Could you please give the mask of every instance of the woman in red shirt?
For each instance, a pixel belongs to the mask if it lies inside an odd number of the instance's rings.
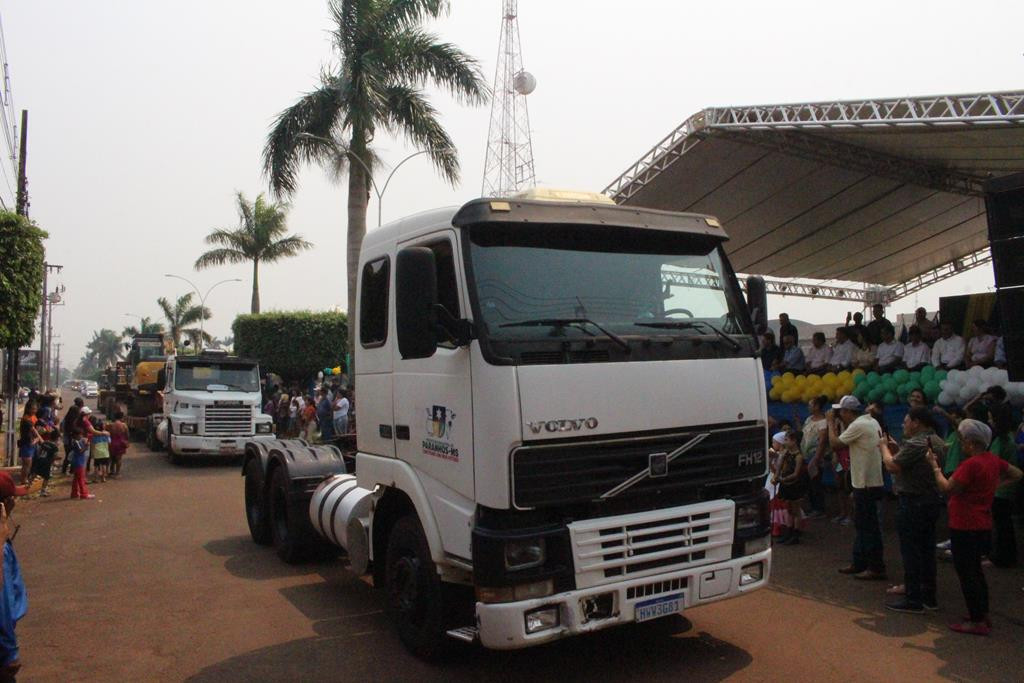
[[[949,479],[945,477],[933,451],[929,449],[927,455],[939,490],[948,494],[948,517],[953,559],[969,613],[962,622],[951,624],[950,628],[956,632],[987,636],[991,630],[988,588],[980,560],[988,545],[992,527],[991,508],[996,488],[1002,483],[1015,481],[1021,478],[1021,470],[988,451],[992,436],[991,430],[984,422],[966,418],[957,426],[963,459]]]

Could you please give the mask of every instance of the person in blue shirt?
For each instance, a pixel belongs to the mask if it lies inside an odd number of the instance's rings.
[[[783,338],[783,355],[780,370],[784,372],[789,371],[796,373],[801,373],[805,371],[806,367],[806,362],[803,352],[797,344],[796,339],[793,335],[785,335]]]
[[[13,682],[21,666],[20,653],[15,632],[16,623],[27,613],[27,595],[19,564],[13,547],[9,516],[14,508],[16,496],[25,495],[28,491],[26,486],[16,486],[10,475],[5,472],[0,472],[0,541],[3,545],[3,551],[0,592],[0,683]]]

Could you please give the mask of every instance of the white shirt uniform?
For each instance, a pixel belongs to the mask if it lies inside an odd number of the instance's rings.
[[[881,342],[877,347],[876,356],[879,366],[887,366],[892,365],[898,362],[902,359],[904,350],[903,345],[899,342],[895,340],[891,342]]]
[[[836,344],[832,351],[832,355],[830,364],[837,367],[851,367],[853,363],[853,354],[856,347],[851,341],[847,340],[845,342]]]
[[[908,344],[904,346],[903,357],[903,361],[908,368],[913,368],[928,363],[931,355],[931,349],[922,341],[917,344]]]
[[[810,369],[815,370],[821,369],[829,365],[832,357],[832,351],[828,346],[823,344],[821,349],[813,346],[805,353],[805,357],[807,365]]]
[[[942,338],[938,339],[935,343],[932,350],[932,364],[936,366],[943,365],[947,367],[959,367],[963,365],[964,356],[965,350],[964,341],[959,335],[953,334],[948,339]]]

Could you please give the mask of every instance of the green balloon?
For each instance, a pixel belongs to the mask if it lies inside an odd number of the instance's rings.
[[[905,383],[909,377],[908,370],[901,369],[896,371],[893,374],[894,379],[899,383]]]
[[[884,389],[880,388],[872,388],[868,394],[868,399],[871,401],[876,401],[881,399],[884,395]]]
[[[897,404],[897,396],[892,392],[887,392],[883,398],[884,403],[889,404]]]
[[[936,371],[933,365],[927,365],[922,368],[920,372],[922,376],[930,378],[935,376]]]
[[[870,371],[867,376],[869,381],[873,383],[877,382],[880,378],[880,374],[874,371]]]
[[[854,382],[855,386],[859,386],[863,384],[867,379],[865,375],[857,374],[859,375],[854,376]]]
[[[923,377],[923,373],[919,371],[914,372],[910,373],[910,379],[914,382],[918,382],[922,381]]]
[[[936,371],[934,376],[937,381],[941,381],[946,379],[948,374],[944,369]]]

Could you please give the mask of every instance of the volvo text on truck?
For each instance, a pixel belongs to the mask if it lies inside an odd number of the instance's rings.
[[[282,558],[293,562],[328,544],[342,547],[355,574],[370,573],[405,646],[421,656],[437,654],[453,639],[479,642],[492,649],[520,648],[616,625],[654,619],[762,588],[769,578],[771,554],[765,481],[767,444],[765,390],[751,318],[766,318],[763,283],[752,277],[746,302],[722,247],[728,236],[714,217],[617,206],[599,194],[536,194],[508,199],[479,199],[458,208],[424,212],[368,233],[362,246],[353,350],[360,426],[352,475],[337,449],[296,440],[252,443],[243,464],[247,518],[254,541],[274,544]]]

